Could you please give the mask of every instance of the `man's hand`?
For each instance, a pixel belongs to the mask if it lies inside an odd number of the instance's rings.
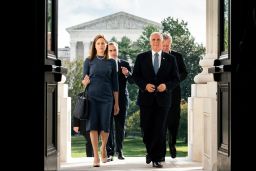
[[[74,132],[78,133],[79,129],[79,127],[73,127]]]
[[[125,67],[121,67],[122,71],[123,74],[127,77],[129,74],[129,70]]]
[[[158,93],[159,92],[162,92],[166,90],[166,85],[164,84],[160,84],[157,88]]]
[[[154,92],[155,92],[155,85],[151,84],[147,84],[146,86],[146,90],[151,93]]]

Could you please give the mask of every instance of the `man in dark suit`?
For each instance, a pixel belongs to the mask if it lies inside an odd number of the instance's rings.
[[[138,100],[138,104],[140,108],[140,124],[142,131],[143,139],[144,145],[145,143],[147,153],[146,158],[146,163],[149,164],[152,160],[153,167],[162,168],[161,160],[163,151],[162,148],[164,144],[165,136],[165,131],[167,116],[171,103],[171,91],[175,88],[179,81],[179,77],[175,57],[169,54],[162,51],[162,42],[163,38],[160,32],[153,32],[150,36],[150,40],[151,50],[143,53],[139,54],[136,59],[133,72],[133,76],[134,82],[138,85],[139,89]]]
[[[86,120],[81,120],[74,117],[73,116],[72,121],[73,131],[77,133],[80,132],[84,137],[86,141],[85,146],[86,152],[86,156],[89,157],[93,157],[93,151],[90,137],[90,133],[88,132],[86,132],[86,128],[85,123],[86,125]]]
[[[118,115],[112,115],[110,127],[110,132],[107,145],[107,153],[110,161],[112,161],[115,153],[116,152],[118,159],[123,160],[125,159],[122,151],[123,145],[124,136],[125,132],[124,128],[125,124],[125,118],[126,118],[129,99],[129,94],[127,88],[127,82],[132,83],[133,83],[131,75],[131,68],[128,62],[124,60],[118,58],[118,44],[115,42],[110,42],[108,45],[108,51],[109,57],[114,59],[116,61],[117,67],[118,76],[119,88],[119,106],[120,110]],[[113,129],[113,124],[115,127],[115,129]]]
[[[180,109],[181,95],[181,91],[180,84],[178,84],[174,89],[172,92],[172,100],[171,107],[168,113],[167,121],[168,137],[168,143],[170,151],[170,154],[172,158],[176,158],[176,141],[178,132],[180,117]],[[183,58],[181,54],[172,50],[171,47],[172,43],[172,39],[171,35],[167,33],[163,33],[163,52],[165,52],[175,56],[179,72],[180,82],[184,80],[187,76],[187,72],[185,64]],[[163,148],[165,154],[166,152],[166,145],[165,143],[164,150]]]

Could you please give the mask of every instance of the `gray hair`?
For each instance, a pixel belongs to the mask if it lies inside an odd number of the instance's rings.
[[[108,45],[114,45],[116,48],[118,52],[118,44],[116,42],[112,41],[113,42],[109,42]]]
[[[170,40],[171,44],[172,42],[172,37],[168,32],[164,32],[163,34],[162,32],[163,40],[171,39]]]
[[[150,36],[150,41],[152,36],[153,35],[157,34],[161,36],[160,37],[161,41],[163,41],[163,35],[159,32],[152,32]]]

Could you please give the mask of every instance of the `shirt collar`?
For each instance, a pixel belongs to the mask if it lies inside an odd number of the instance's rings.
[[[155,53],[158,53],[161,58],[162,51],[163,50],[161,50],[157,52],[156,52],[152,50],[152,54],[154,57]]]
[[[111,58],[117,62],[119,61],[118,57],[115,58],[111,57],[109,58]]]
[[[118,66],[119,58],[118,57],[114,58],[110,57],[114,60],[115,60],[116,64],[117,73],[118,71]]]

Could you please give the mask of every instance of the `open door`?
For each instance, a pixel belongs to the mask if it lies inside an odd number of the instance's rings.
[[[218,82],[217,93],[218,105],[217,114],[218,112],[217,119],[218,123],[217,124],[217,146],[218,152],[217,150],[218,171],[226,171],[230,170],[231,166],[231,119],[230,121],[231,115],[231,89],[232,85],[231,74],[232,74],[231,69],[234,64],[231,58],[232,56],[230,52],[230,0],[220,0],[219,3],[219,47],[219,57],[214,62],[215,67],[209,68],[209,72],[214,74],[214,80]]]
[[[219,58],[214,61],[214,67],[209,68],[209,73],[214,73],[214,80],[218,82],[217,93],[218,105],[217,126],[218,130],[217,137],[217,171],[227,171],[246,170],[247,164],[245,163],[250,163],[248,157],[250,150],[245,147],[249,145],[248,140],[245,135],[255,128],[249,116],[253,105],[252,101],[247,100],[252,94],[253,86],[247,78],[249,76],[250,80],[255,80],[255,76],[251,75],[255,72],[254,60],[255,62],[255,47],[253,48],[254,40],[255,42],[256,20],[256,16],[255,3],[248,1],[219,0],[219,47]]]
[[[45,93],[44,98],[45,96],[44,110],[45,108],[44,115],[45,124],[44,131],[44,140],[45,145],[44,149],[45,153],[44,155],[45,159],[44,170],[57,170],[58,166],[57,165],[58,146],[57,145],[58,142],[57,135],[57,82],[61,80],[61,74],[59,70],[61,65],[60,61],[57,58],[57,38],[56,34],[57,30],[57,0],[46,0],[46,21],[47,53],[44,60],[45,70],[45,82],[44,87]]]
[[[46,0],[45,5],[46,3],[46,31],[45,33],[47,38],[46,42],[46,46],[47,52],[44,58],[44,69],[45,73],[44,88],[44,95],[45,99],[44,108],[44,157],[45,159],[44,170],[57,170],[58,166],[58,162],[57,160],[58,156],[57,121],[57,105],[58,99],[57,101],[58,93],[57,95],[58,82],[61,81],[62,74],[66,73],[66,69],[61,66],[61,60],[58,59],[57,35],[58,11],[58,5],[57,0]]]
[[[10,2],[10,5],[5,7],[11,7],[12,11],[18,15],[12,16],[10,15],[6,18],[14,25],[8,25],[8,32],[4,32],[5,35],[13,35],[7,37],[10,42],[4,41],[8,47],[3,49],[9,54],[4,57],[6,61],[1,63],[10,69],[1,72],[5,79],[1,83],[7,87],[1,90],[7,94],[6,98],[2,96],[6,103],[2,106],[6,108],[3,116],[6,116],[6,119],[1,119],[8,125],[2,130],[8,134],[3,137],[7,145],[3,146],[6,148],[7,154],[3,154],[9,162],[4,162],[9,169],[20,170],[22,169],[39,171],[46,170],[57,170],[58,166],[58,157],[57,112],[57,105],[58,101],[57,96],[57,83],[61,80],[62,74],[66,73],[66,69],[62,67],[61,62],[58,58],[57,49],[57,12],[58,7],[57,0],[35,0],[31,1],[24,1]],[[17,25],[17,21],[22,23]],[[15,39],[15,43],[11,42]]]
[[[30,156],[36,163],[37,168],[32,168],[35,170],[58,170],[58,155],[59,151],[58,146],[57,122],[58,84],[62,77],[67,71],[66,69],[62,67],[61,60],[58,59],[57,35],[58,13],[58,0],[38,0],[34,2],[35,6],[34,12],[35,20],[35,33],[34,38],[35,54],[33,58],[33,65],[28,65],[33,67],[33,77],[38,85],[33,85],[33,94],[38,95],[32,98],[34,105],[29,108],[33,113],[33,117],[30,118],[33,132],[29,138],[34,141],[31,142],[33,148],[29,147],[29,150],[34,154]]]

